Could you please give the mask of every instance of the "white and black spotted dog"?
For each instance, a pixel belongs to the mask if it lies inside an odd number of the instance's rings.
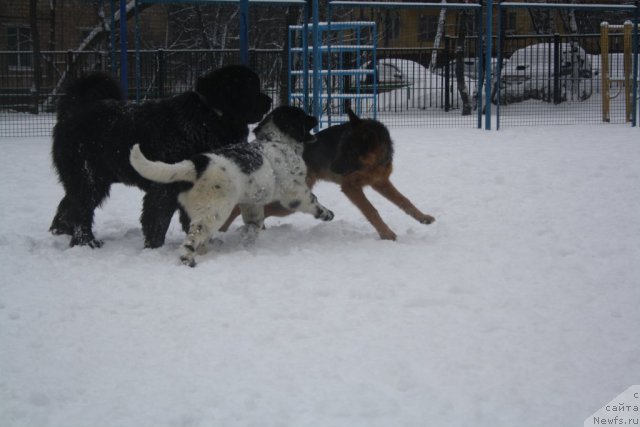
[[[146,159],[137,144],[133,147],[130,154],[130,163],[143,178],[160,183],[185,182],[192,183],[191,188],[179,194],[178,201],[191,219],[190,229],[181,249],[180,261],[192,267],[196,266],[195,253],[200,251],[214,232],[218,231],[228,218],[235,206],[239,205],[245,225],[245,232],[254,236],[262,229],[264,218],[264,205],[276,201],[293,210],[310,214],[324,221],[333,220],[334,214],[319,203],[305,183],[307,169],[302,157],[304,144],[316,141],[309,131],[317,125],[317,120],[297,107],[280,106],[273,111],[255,128],[256,142],[228,146],[210,153],[197,155],[188,160],[172,164]]]

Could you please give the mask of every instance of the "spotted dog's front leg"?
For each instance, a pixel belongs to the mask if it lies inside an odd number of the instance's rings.
[[[245,225],[242,230],[242,244],[245,246],[249,246],[255,243],[259,233],[263,229],[264,223],[264,208],[262,205],[240,204],[239,206]]]
[[[334,217],[334,213],[319,203],[316,196],[306,188],[305,189],[294,194],[290,194],[282,201],[284,206],[295,211],[306,213],[313,215],[314,217],[323,221],[331,221]]]

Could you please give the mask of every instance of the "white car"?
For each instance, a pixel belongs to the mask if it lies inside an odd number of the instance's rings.
[[[558,91],[559,101],[574,100],[584,100],[590,97],[593,89],[591,79],[593,73],[590,59],[584,50],[576,43],[559,43],[560,51],[557,74],[555,66],[555,48],[553,43],[538,43],[516,50],[504,63],[501,73],[501,103],[517,102],[529,99],[537,99],[549,102],[554,102],[554,90],[556,77],[558,81]]]

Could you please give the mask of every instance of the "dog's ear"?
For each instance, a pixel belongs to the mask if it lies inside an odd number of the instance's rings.
[[[347,113],[349,118],[350,123],[355,125],[356,124],[360,123],[361,119],[354,113],[352,109],[348,107],[347,109]]]

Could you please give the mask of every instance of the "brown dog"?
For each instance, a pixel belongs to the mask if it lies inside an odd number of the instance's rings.
[[[363,187],[370,186],[409,215],[424,224],[430,224],[435,221],[434,217],[423,213],[410,202],[389,180],[392,170],[393,148],[391,137],[386,127],[378,121],[360,118],[348,107],[349,122],[333,126],[321,131],[315,135],[317,139],[316,143],[305,144],[303,158],[307,166],[307,184],[311,189],[318,180],[329,181],[338,184],[351,202],[355,204],[377,231],[381,238],[387,240],[395,240],[397,236],[382,219],[376,209],[366,197],[363,191]],[[276,203],[265,206],[265,216],[284,216],[293,212]],[[240,212],[234,213],[225,225],[225,229]]]

